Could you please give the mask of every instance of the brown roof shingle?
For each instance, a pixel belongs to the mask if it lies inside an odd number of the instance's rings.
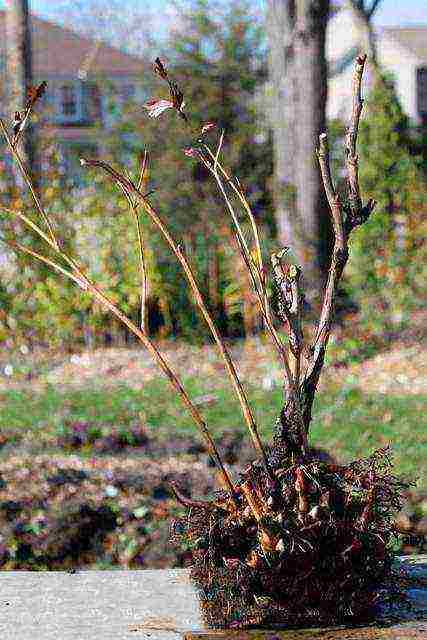
[[[132,75],[141,74],[143,65],[142,60],[119,50],[102,42],[95,42],[68,29],[39,18],[32,15],[31,20],[33,55],[33,72],[36,77],[46,77],[50,75],[79,76],[82,70],[87,70],[88,74],[125,75]],[[5,19],[5,12],[0,10],[0,53],[4,47]]]

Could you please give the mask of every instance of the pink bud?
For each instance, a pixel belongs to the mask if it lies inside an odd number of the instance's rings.
[[[198,157],[198,152],[196,149],[192,148],[188,148],[184,150],[184,154],[189,157],[196,158]]]

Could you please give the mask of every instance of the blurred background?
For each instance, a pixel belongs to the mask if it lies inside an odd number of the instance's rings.
[[[96,281],[136,324],[140,319],[140,282],[136,232],[124,197],[101,173],[80,167],[80,156],[106,160],[136,176],[144,148],[149,150],[150,162],[143,186],[191,260],[207,303],[235,357],[265,438],[270,438],[282,404],[281,369],[267,340],[245,270],[236,251],[231,225],[209,174],[183,152],[194,140],[173,112],[151,120],[143,106],[151,97],[167,98],[164,85],[151,69],[159,55],[184,91],[187,116],[196,128],[209,121],[218,124],[206,138],[214,149],[224,128],[223,160],[244,187],[261,231],[266,264],[271,253],[287,245],[303,268],[309,326],[313,323],[330,261],[330,221],[314,151],[319,133],[329,131],[336,184],[345,199],[343,140],[351,108],[351,76],[357,54],[369,54],[363,90],[365,102],[359,136],[360,180],[363,199],[376,198],[377,207],[370,221],[352,235],[350,260],[340,288],[335,325],[313,427],[313,443],[342,461],[369,454],[376,447],[393,443],[396,471],[420,478],[425,454],[425,283],[427,79],[427,14],[423,0],[306,1],[299,17],[292,0],[89,1],[9,1],[0,3],[0,114],[11,126],[14,112],[24,107],[29,86],[47,80],[47,91],[39,103],[22,152],[63,244],[81,260]],[[167,545],[167,523],[176,508],[167,488],[168,479],[177,478],[182,486],[201,495],[213,490],[214,474],[183,409],[132,336],[87,295],[51,271],[0,246],[0,518],[0,568],[135,567],[181,566],[189,555]],[[149,221],[141,214],[149,285],[146,318],[148,327],[207,416],[229,465],[235,470],[253,456],[223,375],[222,366],[172,253]],[[395,544],[406,552],[423,551],[427,526],[426,483],[422,476],[409,493],[398,524],[407,535]],[[35,215],[31,201],[2,140],[0,144],[0,204]],[[2,232],[18,235],[27,246],[40,251],[40,242],[2,215]],[[295,29],[308,29],[311,37],[295,42]]]

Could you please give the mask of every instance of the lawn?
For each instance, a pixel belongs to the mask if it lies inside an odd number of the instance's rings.
[[[135,389],[122,384],[106,388],[59,390],[49,384],[42,392],[18,390],[3,392],[0,410],[0,423],[15,441],[26,445],[34,451],[55,450],[77,423],[85,425],[89,442],[81,448],[83,454],[92,452],[90,443],[117,430],[132,443],[132,432],[142,426],[149,440],[161,444],[181,437],[199,439],[197,430],[181,403],[171,392],[167,380],[154,379],[147,382],[142,389]],[[325,388],[315,402],[311,444],[324,448],[339,460],[346,461],[366,455],[376,448],[392,444],[396,472],[415,478],[421,476],[425,457],[425,411],[427,404],[427,395],[399,396],[364,393],[357,385],[350,382],[338,390],[335,384]],[[222,435],[231,431],[247,438],[238,404],[229,390],[227,381],[212,394],[209,387],[193,377],[183,380],[192,398],[199,399],[209,427],[220,443]],[[281,408],[282,394],[280,386],[268,391],[252,386],[247,390],[265,443],[272,437],[276,418]],[[418,484],[420,490],[425,488],[425,474]]]
[[[176,480],[183,490],[196,497],[211,495],[219,482],[193,422],[165,379],[159,376],[144,352],[124,349],[57,357],[51,363],[14,360],[14,378],[0,380],[0,529],[0,569],[47,570],[78,566],[88,568],[157,568],[185,565],[189,559],[188,551],[172,547],[168,541],[170,519],[183,511],[171,493],[169,481]],[[326,369],[314,409],[311,444],[343,462],[368,455],[377,448],[392,444],[395,473],[418,482],[407,495],[407,502],[398,516],[399,525],[408,535],[398,548],[405,553],[424,551],[427,513],[425,465],[426,400],[423,359],[418,356],[419,345],[400,345],[364,361]],[[238,404],[230,390],[230,384],[212,347],[199,349],[177,344],[161,346],[173,363],[191,398],[198,404],[233,475],[254,456]],[[265,444],[270,440],[282,402],[280,370],[263,342],[234,345],[234,354]]]

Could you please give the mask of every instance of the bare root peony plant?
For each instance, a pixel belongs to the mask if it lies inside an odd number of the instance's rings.
[[[190,261],[142,190],[148,159],[146,152],[136,181],[100,159],[81,158],[82,166],[99,168],[122,191],[137,226],[138,248],[141,268],[141,326],[131,321],[89,276],[79,260],[65,252],[19,154],[17,145],[34,107],[46,88],[45,83],[31,92],[26,112],[15,117],[12,135],[2,120],[0,126],[10,151],[32,195],[40,219],[37,223],[20,211],[3,208],[4,213],[18,219],[46,243],[49,254],[38,253],[15,238],[3,238],[12,248],[30,255],[76,283],[122,322],[147,348],[190,413],[218,469],[222,485],[210,500],[200,501],[184,496],[176,485],[172,488],[177,499],[186,509],[185,516],[171,524],[171,542],[190,544],[192,551],[191,577],[199,589],[202,612],[207,623],[214,627],[239,628],[266,623],[328,623],[363,617],[373,612],[392,573],[391,537],[395,532],[391,516],[400,507],[402,491],[407,485],[392,475],[388,449],[380,449],[368,458],[340,466],[317,459],[308,447],[313,402],[329,339],[337,288],[349,255],[348,243],[351,233],[368,219],[375,206],[373,199],[363,205],[358,182],[358,160],[356,148],[359,121],[362,109],[361,85],[366,56],[356,58],[353,79],[353,109],[345,141],[348,195],[344,202],[337,193],[331,174],[327,134],[321,134],[317,154],[333,223],[334,239],[330,267],[317,328],[311,341],[304,341],[301,269],[287,260],[288,247],[271,256],[271,270],[264,264],[256,221],[239,180],[227,170],[221,159],[224,131],[214,149],[205,141],[216,125],[208,123],[195,133],[185,110],[184,94],[159,58],[155,60],[154,70],[169,89],[168,99],[154,99],[145,105],[150,117],[156,118],[168,110],[177,112],[192,141],[184,154],[203,164],[215,181],[232,221],[239,253],[247,270],[267,332],[274,345],[284,371],[284,401],[273,440],[267,447],[261,440],[254,415],[228,349],[203,298]],[[147,333],[144,322],[147,277],[144,262],[144,247],[139,216],[144,213],[160,231],[179,262],[198,308],[209,328],[221,354],[255,450],[255,460],[234,479],[224,464],[207,424],[170,364]],[[273,308],[267,286],[269,274],[273,278],[279,303]],[[250,222],[251,238],[246,237],[239,221],[238,206]]]

